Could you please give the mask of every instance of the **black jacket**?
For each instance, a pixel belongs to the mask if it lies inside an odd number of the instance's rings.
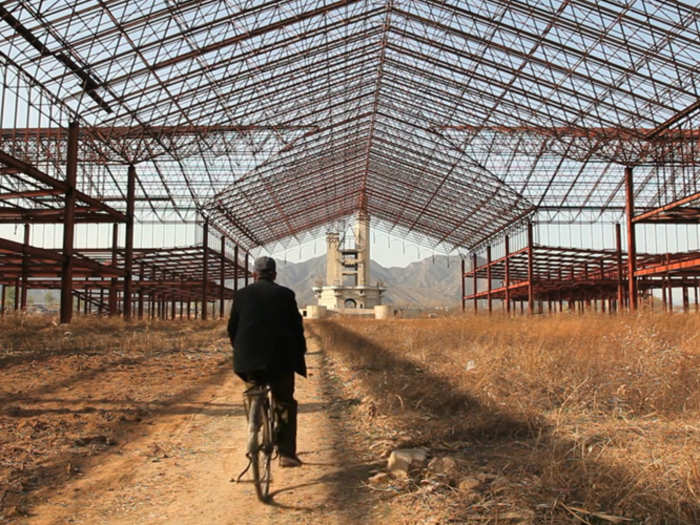
[[[302,319],[298,309],[293,291],[268,280],[262,279],[236,292],[234,299],[228,326],[228,331],[233,347],[234,371],[245,378],[246,374],[256,371],[276,372],[281,371],[294,371],[306,377],[305,353],[306,349]]]

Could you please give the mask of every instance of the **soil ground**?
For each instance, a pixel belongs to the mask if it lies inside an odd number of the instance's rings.
[[[376,501],[363,485],[376,465],[362,460],[345,416],[347,404],[338,399],[333,379],[322,368],[324,356],[316,340],[309,340],[309,378],[297,382],[297,397],[300,407],[299,455],[306,465],[297,469],[273,468],[272,503],[266,506],[257,501],[249,473],[240,484],[232,481],[247,463],[244,457],[245,431],[242,403],[242,382],[232,374],[225,339],[206,355],[179,353],[149,359],[147,367],[134,356],[123,357],[127,364],[116,364],[114,355],[102,354],[81,357],[58,355],[45,360],[41,368],[52,370],[55,381],[29,374],[33,365],[19,359],[7,364],[3,374],[4,384],[14,388],[4,393],[2,460],[4,472],[0,494],[4,519],[19,524],[108,523],[232,523],[361,523],[380,518],[381,510],[374,507]]]
[[[33,316],[0,319],[0,524],[115,524],[376,523],[437,525],[451,523],[531,524],[602,523],[700,524],[700,470],[697,453],[700,448],[700,355],[697,348],[698,316],[561,316],[546,319],[459,318],[379,321],[349,320],[307,321],[309,378],[296,383],[300,410],[299,454],[305,464],[301,469],[273,469],[272,504],[258,503],[251,481],[231,482],[245,466],[242,384],[233,374],[224,321],[125,323],[119,320],[80,318],[67,328]],[[389,477],[385,471],[390,451],[415,446],[429,451],[426,463]]]

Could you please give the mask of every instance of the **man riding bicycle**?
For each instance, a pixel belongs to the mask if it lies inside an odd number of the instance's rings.
[[[233,348],[234,372],[250,386],[269,383],[276,404],[280,409],[277,443],[281,467],[296,467],[302,464],[296,455],[297,403],[294,397],[294,372],[306,377],[305,353],[306,349],[302,319],[298,309],[293,291],[274,282],[276,278],[276,263],[271,257],[260,257],[254,261],[254,283],[236,292],[228,325],[228,332]]]

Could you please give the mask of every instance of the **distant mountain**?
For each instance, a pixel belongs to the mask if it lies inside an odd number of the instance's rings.
[[[412,263],[406,267],[396,267],[386,268],[371,260],[370,265],[370,276],[372,284],[379,282],[387,288],[384,303],[410,307],[455,306],[460,303],[460,261],[458,257],[436,256]],[[325,276],[325,256],[320,256],[300,263],[290,263],[278,262],[278,282],[293,289],[297,296],[297,302],[301,305],[316,304],[311,287],[322,282]]]

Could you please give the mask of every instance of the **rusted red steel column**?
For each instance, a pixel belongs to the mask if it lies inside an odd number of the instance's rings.
[[[20,282],[19,279],[15,278],[14,283],[14,310],[16,313],[19,309],[20,286]]]
[[[144,309],[144,294],[143,290],[144,272],[144,266],[142,262],[140,265],[139,280],[138,303],[138,312],[137,310],[138,319],[141,320],[143,319]]]
[[[573,312],[575,313],[576,304],[575,303],[574,293],[573,291],[569,291],[568,298],[568,308],[569,312]],[[574,281],[574,272],[573,268],[571,268],[569,274],[570,281],[573,283]]]
[[[561,288],[559,289],[557,294],[559,306],[559,313],[563,313],[563,298]],[[558,271],[558,276],[559,286],[561,287],[563,279],[562,278],[562,272],[561,267]]]
[[[491,257],[491,246],[487,246],[486,250],[487,252],[487,288],[488,294],[487,299],[488,311],[489,315],[492,314],[492,280]]]
[[[590,296],[585,290],[583,293],[583,297],[581,305],[583,312],[586,308],[591,309],[591,303]],[[584,261],[584,266],[583,270],[584,280],[588,282],[589,276],[588,267],[588,263]]]
[[[62,269],[61,278],[61,290],[60,323],[70,323],[72,318],[72,292],[73,270],[73,254],[75,213],[75,191],[77,176],[79,125],[74,121],[69,124],[67,147],[66,178],[66,191],[64,205]]]
[[[699,296],[698,291],[698,283],[696,279],[694,290],[694,296],[695,310],[696,312],[700,310]],[[4,307],[3,310],[4,312]]]
[[[184,278],[180,278],[180,286],[181,294],[183,294],[180,298],[180,319],[183,319],[184,315],[185,308],[184,307],[184,297],[185,289]],[[188,300],[188,304],[189,306],[189,302]]]
[[[134,165],[128,167],[126,215],[125,250],[124,273],[123,304],[124,320],[131,320],[132,304],[132,276],[133,248],[135,200],[135,187],[136,171]]]
[[[209,253],[208,245],[209,221],[206,217],[203,227],[203,238],[202,242],[203,246],[203,272],[202,295],[202,320],[206,320],[207,318],[208,285],[208,251]]]
[[[634,216],[634,190],[632,168],[628,166],[625,170],[626,213],[627,225],[628,251],[628,287],[629,305],[630,311],[637,311],[637,295],[635,275],[636,267],[636,247],[635,226],[632,220]]]
[[[505,290],[505,297],[506,313],[509,314],[511,313],[510,281],[510,258],[509,241],[509,237],[507,234],[505,237],[505,280],[504,284]]]
[[[668,286],[668,293],[669,311],[673,313],[673,303],[672,294],[673,284],[673,280],[671,276],[667,270],[665,275],[667,280]],[[665,256],[665,264],[668,268],[671,262],[671,257],[668,252]]]
[[[664,312],[668,311],[667,296],[667,277],[665,276],[663,277],[662,278],[662,283],[661,290],[663,310]]]
[[[245,256],[245,264],[244,269],[245,267],[244,278],[244,286],[248,286],[249,282],[249,253],[250,252],[246,251]]]
[[[473,253],[472,256],[473,284],[473,308],[475,315],[478,311],[478,305],[477,292],[478,288],[477,269],[477,257],[476,253]]]
[[[113,277],[110,282],[109,301],[109,315],[113,316],[117,315],[117,278]],[[112,269],[116,268],[117,264],[118,239],[119,227],[119,223],[113,223],[112,246]]]
[[[683,310],[686,314],[689,310],[689,298],[688,289],[687,285],[683,284],[682,289]]]
[[[621,230],[620,223],[615,224],[616,242],[616,255],[617,277],[617,295],[616,310],[619,311],[623,308],[624,294],[624,285],[623,276],[622,255]]]
[[[461,308],[462,312],[465,312],[465,306],[466,308],[465,299],[465,260],[461,258],[461,271],[460,275],[461,285]]]
[[[6,293],[7,285],[3,284],[2,287],[2,291],[0,297],[0,315],[4,317],[5,315],[6,297]],[[696,296],[697,298],[697,294],[696,292]]]
[[[605,278],[605,268],[604,259],[601,259],[599,263],[600,278],[602,282]],[[605,313],[606,311],[606,303],[605,292],[601,291],[601,313]],[[601,290],[602,290],[602,286],[601,285]]]
[[[533,285],[534,275],[534,255],[533,230],[532,223],[528,222],[527,229],[528,257],[528,264],[527,268],[528,276],[528,283],[527,287],[528,299],[528,312],[531,316],[534,312],[534,289]]]
[[[20,307],[22,311],[26,310],[27,302],[28,280],[28,270],[29,258],[27,250],[30,240],[30,227],[29,223],[24,223],[24,230],[23,255],[22,257],[21,298]]]
[[[151,274],[151,280],[149,288],[150,288],[149,293],[149,315],[150,319],[154,319],[156,312],[156,300],[155,291],[156,293],[155,285],[156,275],[156,271],[155,267],[152,267]]]
[[[235,293],[238,289],[238,285],[239,273],[238,271],[239,267],[238,263],[239,251],[239,247],[236,243],[234,246],[234,277],[233,288]]]
[[[225,252],[226,244],[224,235],[221,238],[221,249],[220,262],[221,266],[220,271],[220,318],[224,319],[224,304],[225,282],[225,271],[226,265]]]

